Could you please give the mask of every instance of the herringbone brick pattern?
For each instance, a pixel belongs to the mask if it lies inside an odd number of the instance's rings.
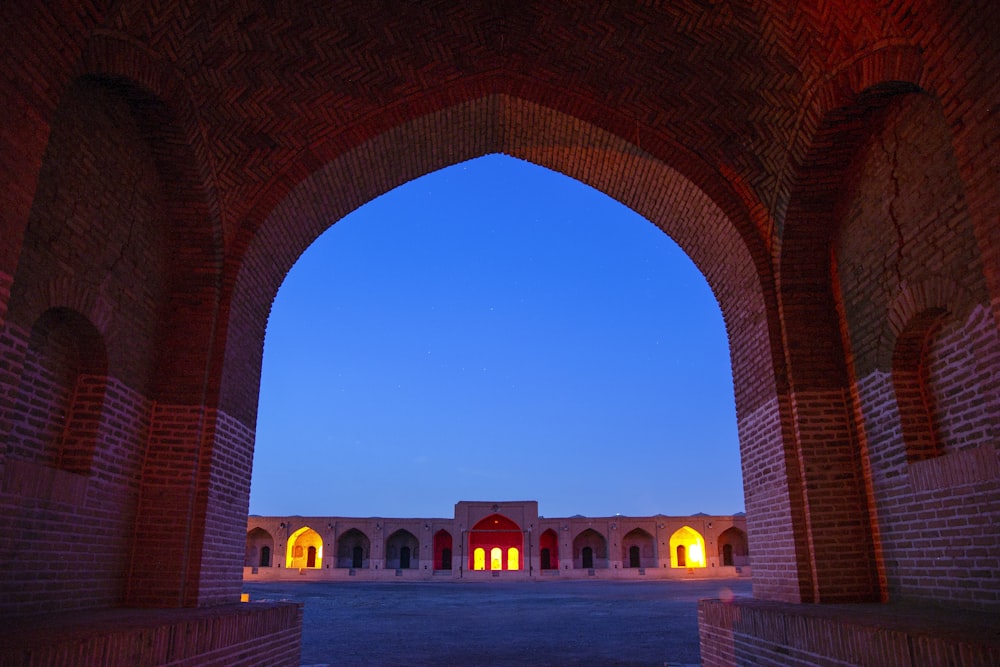
[[[807,87],[824,73],[826,61],[895,33],[866,11],[839,6],[794,12],[761,6],[672,2],[658,7],[617,4],[473,3],[356,3],[331,10],[327,2],[308,2],[263,9],[255,2],[230,2],[214,12],[185,12],[168,3],[126,4],[118,15],[108,17],[107,26],[137,40],[178,71],[197,106],[219,179],[218,193],[228,228],[240,223],[257,202],[263,188],[310,151],[323,161],[378,132],[423,113],[490,92],[504,92],[545,104],[665,153],[671,143],[697,150],[697,158],[710,164],[721,160],[745,179],[762,202],[772,199]],[[707,165],[684,165],[688,170],[705,170]]]

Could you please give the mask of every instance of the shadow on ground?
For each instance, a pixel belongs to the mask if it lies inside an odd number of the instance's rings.
[[[697,623],[697,599],[750,595],[750,580],[714,580],[617,582],[600,581],[375,583],[248,583],[243,587],[252,601],[289,600],[304,602],[302,665],[453,666],[562,665],[695,665],[700,663]]]

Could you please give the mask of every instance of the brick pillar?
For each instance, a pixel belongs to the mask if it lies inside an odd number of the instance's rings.
[[[203,478],[207,479],[207,490],[199,498],[202,504],[199,508],[198,523],[204,530],[199,541],[192,545],[200,560],[198,569],[189,571],[188,589],[196,588],[198,606],[238,601],[242,586],[242,565],[245,549],[254,438],[254,431],[225,413],[214,411],[210,436],[211,449],[203,463]]]
[[[740,420],[744,481],[747,492],[747,521],[755,597],[788,602],[854,602],[880,599],[864,486],[844,392],[834,391],[796,392]]]
[[[803,591],[811,588],[811,576],[808,555],[801,484],[794,445],[791,436],[791,412],[787,397],[776,397],[756,409],[740,415],[738,424],[746,504],[748,541],[753,574],[753,592],[755,597],[790,602],[803,602]],[[664,561],[669,563],[669,553]]]
[[[562,570],[573,569],[573,555],[572,534],[565,524],[560,524],[557,531],[559,567]]]
[[[879,601],[881,596],[867,495],[854,428],[849,398],[844,390],[795,391],[791,399],[795,428],[795,442],[800,470],[812,588],[804,601],[829,603]]]
[[[252,455],[252,431],[223,414],[197,406],[160,405],[154,408],[142,480],[126,602],[130,606],[152,607],[202,606],[237,601],[240,592]]]

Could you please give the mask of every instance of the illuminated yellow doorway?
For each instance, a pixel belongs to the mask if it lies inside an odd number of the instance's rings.
[[[307,526],[296,531],[289,537],[286,554],[286,567],[297,569],[321,569],[322,551],[322,537],[315,531]]]
[[[673,533],[670,539],[670,548],[671,568],[706,568],[705,545],[702,535],[687,525]]]

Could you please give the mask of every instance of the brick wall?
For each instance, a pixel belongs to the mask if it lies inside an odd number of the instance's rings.
[[[225,603],[238,598],[242,583],[242,557],[245,545],[244,525],[248,507],[250,474],[253,446],[253,433],[238,422],[213,410],[204,411],[196,407],[157,404],[153,411],[147,454],[143,471],[135,537],[131,554],[132,565],[126,602],[133,606],[200,606]]]
[[[995,370],[1000,354],[1000,337],[989,307],[989,299],[974,232],[940,107],[930,95],[904,95],[886,110],[880,127],[858,153],[836,252],[848,336],[853,345],[859,396],[870,458],[889,597],[930,599],[977,606],[996,606],[1000,601],[1000,585],[992,574],[1000,567],[1000,536],[985,527],[1000,520],[996,415],[1000,412],[1000,401]],[[915,341],[907,338],[916,325]],[[923,326],[928,312],[933,320]]]
[[[995,636],[995,616],[965,612],[942,616],[934,609],[919,605],[794,605],[761,600],[701,600],[698,606],[701,664],[705,667],[721,667],[733,665],[752,665],[762,667],[815,667],[819,666],[886,667],[922,667],[926,665],[961,665],[965,667],[991,667],[1000,661],[1000,645]]]
[[[123,600],[150,400],[143,395],[152,374],[164,287],[165,248],[158,176],[127,105],[106,87],[83,80],[67,91],[52,129],[8,305],[3,328],[6,408],[0,417],[4,465],[0,499],[5,547],[2,551],[2,615],[8,617],[65,609],[111,606]]]
[[[158,404],[153,406],[141,480],[134,539],[130,556],[132,565],[125,602],[131,606],[148,607],[194,605],[197,599],[197,589],[189,586],[188,577],[197,573],[197,554],[192,552],[198,546],[201,533],[197,504],[199,494],[204,494],[199,473],[202,463],[202,448],[206,440],[210,417],[201,406],[181,406]]]
[[[8,619],[60,609],[78,609],[116,605],[122,601],[129,568],[128,556],[136,510],[137,480],[142,461],[137,443],[144,437],[147,427],[146,402],[120,383],[110,380],[105,383],[105,409],[99,423],[101,435],[87,474],[58,468],[48,460],[11,455],[5,458],[0,499],[4,506],[1,529],[5,537],[4,561],[0,574],[0,587],[4,592],[0,606],[0,615]]]
[[[245,549],[245,523],[248,512],[254,433],[245,425],[223,413],[218,413],[214,421],[210,462],[207,472],[207,496],[204,509],[204,532],[199,573],[199,604],[210,604],[230,601],[239,594],[242,586],[242,559]]]
[[[252,603],[220,606],[196,610],[106,610],[92,612],[83,623],[64,616],[24,623],[9,624],[0,633],[0,665],[41,665],[73,667],[80,665],[118,665],[139,666],[170,665],[174,667],[298,667],[300,662],[302,605],[293,603]]]
[[[788,438],[790,408],[776,399],[772,404],[763,406],[750,414],[741,415],[739,421],[742,469],[747,505],[747,520],[753,576],[754,596],[795,602],[808,599],[812,586],[804,520],[801,481],[795,452]],[[766,446],[775,442],[788,443],[783,447]]]

